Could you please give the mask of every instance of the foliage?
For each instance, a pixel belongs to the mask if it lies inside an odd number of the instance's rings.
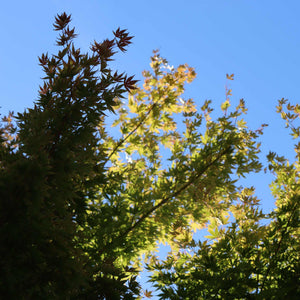
[[[105,184],[104,167],[105,155],[97,129],[105,112],[113,111],[114,98],[122,96],[126,89],[130,90],[136,82],[124,74],[113,73],[108,67],[108,62],[112,60],[116,47],[124,52],[131,39],[125,30],[117,29],[112,40],[107,39],[100,43],[95,42],[91,47],[92,54],[84,54],[74,46],[73,40],[76,36],[75,31],[69,27],[70,17],[64,13],[57,16],[54,27],[60,33],[56,44],[61,48],[56,55],[43,54],[39,60],[45,74],[44,83],[40,88],[39,97],[33,108],[19,114],[16,118],[17,126],[13,125],[12,114],[2,120],[7,124],[1,129],[0,168],[0,223],[0,246],[1,264],[0,294],[7,299],[50,299],[76,297],[80,294],[108,294],[110,283],[109,279],[94,280],[94,275],[100,272],[90,261],[85,243],[90,236],[90,231],[82,232],[80,225],[87,223],[91,226],[88,216],[91,202],[99,192],[96,186]],[[127,295],[132,294],[124,285],[121,279],[124,275],[117,273],[115,290]]]
[[[118,225],[110,225],[121,229],[115,235],[114,241],[124,240],[124,244],[130,245],[138,255],[138,249],[151,249],[156,241],[168,242],[176,250],[192,239],[193,229],[202,228],[211,216],[216,216],[228,207],[236,192],[235,182],[237,178],[251,171],[258,171],[260,167],[257,156],[259,146],[254,140],[258,134],[248,129],[242,120],[237,120],[246,108],[242,100],[235,111],[224,115],[215,122],[210,117],[210,100],[204,103],[199,114],[192,99],[184,100],[180,97],[184,91],[184,83],[193,81],[195,74],[194,70],[186,65],[181,65],[176,69],[166,70],[167,62],[156,53],[152,58],[151,66],[154,73],[144,72],[145,80],[143,89],[137,89],[129,95],[127,110],[121,101],[116,109],[118,117],[113,126],[118,126],[122,136],[118,139],[107,136],[106,141],[111,165],[108,171],[108,178],[116,178],[117,192],[111,189],[111,185],[105,185],[102,195],[107,195],[111,206],[116,205],[126,220],[117,220]],[[183,133],[177,128],[176,118],[182,114]],[[121,249],[119,256],[127,255],[129,249]],[[160,156],[165,153],[164,159]],[[236,123],[241,129],[236,128]],[[126,224],[122,230],[122,224]]]
[[[18,114],[15,126],[12,113],[3,119],[4,124],[1,130],[0,163],[0,240],[1,268],[0,293],[12,299],[34,298],[49,299],[136,299],[142,294],[136,279],[145,261],[149,270],[153,271],[152,280],[164,299],[208,299],[212,298],[237,299],[271,299],[275,296],[292,298],[299,293],[299,228],[299,143],[296,148],[298,161],[293,164],[273,153],[268,156],[271,171],[277,176],[271,188],[277,200],[277,209],[267,217],[259,209],[259,202],[254,195],[254,188],[240,188],[238,180],[251,172],[259,172],[262,166],[258,158],[261,146],[257,141],[263,128],[254,131],[249,129],[243,117],[247,111],[243,100],[232,110],[230,102],[231,90],[227,90],[226,100],[221,105],[221,114],[218,118],[211,107],[211,101],[205,101],[199,110],[192,99],[184,99],[185,84],[192,82],[196,75],[194,69],[184,64],[174,69],[156,51],[151,59],[151,71],[145,71],[143,88],[138,88],[134,79],[107,68],[117,48],[124,52],[131,39],[126,31],[117,29],[113,39],[93,44],[91,48],[92,54],[82,54],[73,44],[75,30],[69,28],[70,16],[63,14],[56,17],[55,28],[60,34],[56,44],[62,48],[56,56],[41,55],[40,63],[46,75],[34,108]],[[279,102],[278,110],[289,126],[299,113],[299,106],[287,105],[288,113],[283,110],[286,100]],[[164,262],[155,253],[160,242],[169,244],[173,250]],[[206,242],[194,240],[194,232],[207,227],[210,236]],[[111,119],[106,117],[110,111],[115,113],[114,130],[109,130],[107,124]],[[295,138],[299,136],[300,128],[290,125]],[[121,97],[126,90],[130,92],[127,102]],[[144,291],[145,297],[151,297],[151,291]],[[266,226],[261,222],[270,219]],[[226,78],[233,80],[233,73]]]
[[[210,241],[199,242],[189,251],[170,254],[164,262],[156,261],[147,267],[154,272],[151,280],[161,292],[161,299],[299,299],[300,291],[300,266],[299,221],[300,186],[299,182],[300,170],[299,159],[300,141],[295,145],[296,157],[295,161],[292,165],[288,160],[271,152],[268,156],[269,168],[276,178],[271,185],[271,190],[276,201],[276,209],[268,215],[264,215],[259,208],[259,201],[254,195],[254,187],[242,189],[237,195],[236,200],[228,209],[235,219],[226,228],[221,229],[216,222],[211,224],[208,230],[211,234]],[[299,126],[294,126],[292,121],[300,117],[300,109],[299,105],[294,106],[287,104],[287,100],[281,99],[277,108],[289,128],[290,126],[294,138],[299,139]]]

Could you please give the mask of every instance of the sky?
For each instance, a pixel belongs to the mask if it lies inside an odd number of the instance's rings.
[[[55,43],[56,33],[51,29],[55,15],[62,12],[72,14],[73,23],[79,35],[75,45],[87,51],[92,42],[112,37],[112,31],[118,28],[127,29],[135,38],[125,54],[118,54],[113,66],[117,69],[142,80],[142,71],[149,69],[150,56],[155,48],[174,66],[186,63],[195,69],[197,77],[193,83],[187,86],[186,96],[194,99],[199,106],[207,99],[211,99],[216,109],[225,99],[226,74],[235,74],[235,80],[231,82],[232,94],[231,100],[233,105],[238,103],[239,99],[244,98],[248,111],[246,118],[251,129],[258,129],[263,122],[269,124],[262,139],[262,162],[270,150],[293,160],[293,141],[276,111],[277,100],[283,98],[289,99],[294,104],[299,103],[300,95],[299,73],[300,69],[300,0],[203,0],[173,1],[119,0],[52,0],[42,1],[38,0],[18,1],[2,1],[0,13],[0,34],[1,38],[0,57],[0,113],[4,116],[8,111],[23,112],[25,108],[32,106],[38,95],[38,88],[43,75],[38,64],[38,56],[45,52],[56,53]],[[250,176],[243,182],[248,185],[256,185],[257,195],[261,198],[264,211],[269,212],[275,204],[267,187],[272,178],[270,174],[261,173]]]

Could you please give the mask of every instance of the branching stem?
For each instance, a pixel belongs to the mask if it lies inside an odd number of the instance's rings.
[[[165,204],[169,202],[172,198],[176,197],[179,195],[198,179],[213,165],[225,154],[231,149],[231,146],[228,146],[212,161],[208,164],[203,167],[203,169],[194,176],[191,176],[191,177],[185,184],[172,194],[162,199],[159,203],[155,205],[138,220],[121,235],[126,236],[132,231],[141,223],[155,211]]]
[[[105,164],[109,161],[113,154],[118,150],[120,146],[122,146],[132,134],[136,132],[136,131],[145,121],[151,112],[157,104],[158,103],[153,103],[149,110],[148,111],[136,126],[128,135],[119,141],[119,142],[110,154],[105,162]]]

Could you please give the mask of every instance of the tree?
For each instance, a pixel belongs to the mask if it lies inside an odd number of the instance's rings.
[[[11,115],[3,119],[6,123],[1,130],[1,179],[0,240],[1,268],[0,293],[9,293],[9,298],[76,299],[134,299],[142,295],[136,277],[142,269],[144,260],[153,274],[152,279],[164,299],[238,298],[271,297],[280,290],[283,295],[297,294],[294,282],[299,274],[298,236],[299,209],[296,205],[299,194],[299,163],[289,165],[284,159],[270,153],[270,167],[278,176],[274,184],[274,194],[282,191],[278,199],[278,210],[269,216],[271,223],[263,226],[260,221],[266,217],[257,209],[258,201],[254,196],[252,188],[240,189],[238,179],[263,168],[258,158],[260,146],[257,140],[264,129],[250,130],[242,116],[248,111],[242,99],[234,110],[230,108],[229,89],[219,117],[215,116],[210,101],[206,101],[198,111],[193,100],[183,98],[186,83],[192,82],[196,75],[194,69],[186,65],[173,68],[156,51],[151,59],[151,71],[145,71],[143,88],[138,88],[132,77],[112,72],[107,66],[113,55],[115,46],[124,51],[131,39],[126,31],[117,29],[114,39],[92,44],[92,55],[82,53],[73,45],[74,29],[69,29],[70,16],[63,14],[56,17],[55,29],[62,31],[56,43],[63,48],[54,56],[41,55],[40,62],[46,74],[39,99],[33,108],[17,116],[15,127]],[[154,254],[160,242],[169,244],[173,250],[166,261],[162,261]],[[194,232],[207,226],[213,240],[203,243],[194,240]],[[283,100],[278,108],[287,122],[299,113],[299,106],[286,106],[295,113],[283,114]],[[120,134],[110,130],[106,124],[110,110],[116,114],[114,125]],[[127,103],[122,96],[125,90],[129,91]],[[299,136],[299,129],[292,126],[295,136]],[[148,298],[152,292],[145,291]]]
[[[2,297],[9,299],[61,299],[84,297],[92,296],[95,292],[104,297],[109,291],[109,287],[101,290],[101,285],[105,282],[94,283],[95,266],[90,263],[85,241],[90,238],[88,229],[83,233],[80,225],[85,223],[90,211],[90,204],[98,193],[97,186],[105,183],[104,164],[106,157],[97,129],[104,114],[113,111],[114,98],[122,96],[126,89],[130,90],[136,82],[132,78],[109,69],[108,64],[112,59],[116,48],[124,52],[132,37],[124,30],[117,29],[114,33],[114,38],[105,40],[101,43],[94,42],[91,48],[92,54],[83,54],[74,46],[75,30],[69,27],[71,17],[64,13],[56,17],[54,26],[55,30],[60,32],[56,45],[62,48],[57,54],[50,57],[45,53],[38,59],[45,73],[44,82],[39,91],[39,98],[33,108],[17,115],[15,126],[11,114],[2,120],[7,123],[1,128],[0,169],[0,197],[1,201],[0,212],[0,245],[1,267],[0,292]],[[115,290],[120,289],[121,294],[130,294],[119,279],[116,282]]]
[[[247,112],[243,99],[234,110],[230,111],[230,98],[231,90],[227,90],[227,99],[221,106],[223,113],[216,120],[212,119],[213,110],[210,106],[210,101],[205,101],[199,114],[192,99],[184,100],[180,97],[184,91],[184,83],[192,81],[195,76],[194,70],[183,64],[176,69],[169,66],[168,62],[155,53],[151,60],[152,73],[144,72],[145,81],[142,89],[137,89],[128,97],[128,104],[121,103],[117,110],[119,116],[114,125],[119,125],[122,136],[119,140],[107,139],[111,142],[110,151],[111,167],[109,171],[119,174],[122,169],[124,187],[113,200],[120,205],[121,201],[126,201],[123,211],[127,208],[132,224],[116,235],[115,241],[119,241],[118,234],[129,239],[140,237],[135,243],[135,249],[140,247],[144,250],[148,242],[150,251],[155,241],[168,243],[172,247],[172,251],[166,260],[162,261],[152,253],[149,255],[148,269],[154,272],[152,280],[161,293],[162,299],[208,299],[212,298],[239,299],[251,298],[256,299],[299,298],[299,155],[300,143],[296,145],[296,161],[291,165],[283,158],[271,152],[268,157],[270,163],[269,168],[276,177],[272,187],[273,194],[277,201],[277,208],[269,215],[264,215],[259,208],[259,201],[254,195],[254,188],[241,188],[238,184],[238,179],[253,171],[258,172],[262,167],[258,160],[259,144],[256,140],[263,132],[264,123],[260,129],[253,131],[249,129],[241,116]],[[280,100],[278,110],[291,128],[294,139],[299,137],[300,129],[290,122],[299,118],[300,107],[287,104],[287,112],[282,111],[287,100]],[[207,227],[210,234],[208,241],[198,242],[193,239],[193,231]],[[181,120],[184,125],[184,129],[178,126]],[[227,75],[228,80],[233,80],[233,75]],[[129,254],[125,249],[123,256]],[[170,163],[163,163],[167,158]],[[160,154],[165,154],[163,160]]]
[[[236,201],[232,203],[228,210],[234,219],[229,223],[225,221],[223,217],[211,218],[208,230],[211,235],[203,242],[197,242],[192,241],[184,247],[184,251],[169,254],[165,261],[160,261],[155,257],[147,267],[154,273],[151,279],[160,292],[161,299],[299,299],[300,293],[300,245],[299,240],[300,226],[300,166],[299,162],[300,154],[300,141],[295,146],[296,156],[293,164],[272,152],[268,155],[269,169],[274,175],[275,179],[270,187],[276,202],[276,208],[268,215],[263,214],[259,208],[259,201],[254,195],[254,188],[243,188],[236,195]],[[286,99],[280,99],[277,110],[286,122],[286,126],[291,128],[292,137],[299,140],[300,127],[293,124],[300,115],[300,106],[288,104]]]

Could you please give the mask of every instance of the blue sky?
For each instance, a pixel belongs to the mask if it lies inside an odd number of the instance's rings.
[[[199,0],[179,1],[111,0],[107,1],[97,0],[52,0],[42,1],[38,0],[18,1],[2,1],[0,13],[0,30],[1,42],[0,53],[1,113],[5,114],[10,110],[22,112],[26,107],[30,107],[37,96],[38,87],[41,82],[42,73],[36,58],[44,52],[55,53],[55,41],[56,33],[51,29],[55,14],[65,11],[72,14],[73,23],[79,35],[76,45],[87,50],[93,40],[99,41],[112,36],[111,32],[119,27],[128,29],[135,37],[126,54],[117,55],[114,65],[119,71],[126,71],[129,75],[135,74],[137,79],[142,79],[141,71],[149,68],[149,60],[153,49],[159,49],[162,56],[168,59],[170,64],[176,66],[186,62],[197,70],[197,79],[187,87],[187,96],[193,98],[200,105],[207,99],[211,99],[216,108],[225,100],[226,73],[235,73],[235,80],[231,83],[233,104],[243,97],[249,110],[246,119],[252,129],[257,129],[261,123],[270,123],[262,139],[263,158],[270,150],[293,159],[293,142],[284,128],[284,123],[275,112],[276,101],[283,97],[288,99],[293,103],[299,103],[300,95],[299,73],[300,69],[300,1],[296,0],[259,0],[210,0],[205,1]],[[248,177],[245,183],[257,186],[257,195],[262,198],[264,211],[269,211],[274,205],[267,186],[272,177],[266,173]]]

